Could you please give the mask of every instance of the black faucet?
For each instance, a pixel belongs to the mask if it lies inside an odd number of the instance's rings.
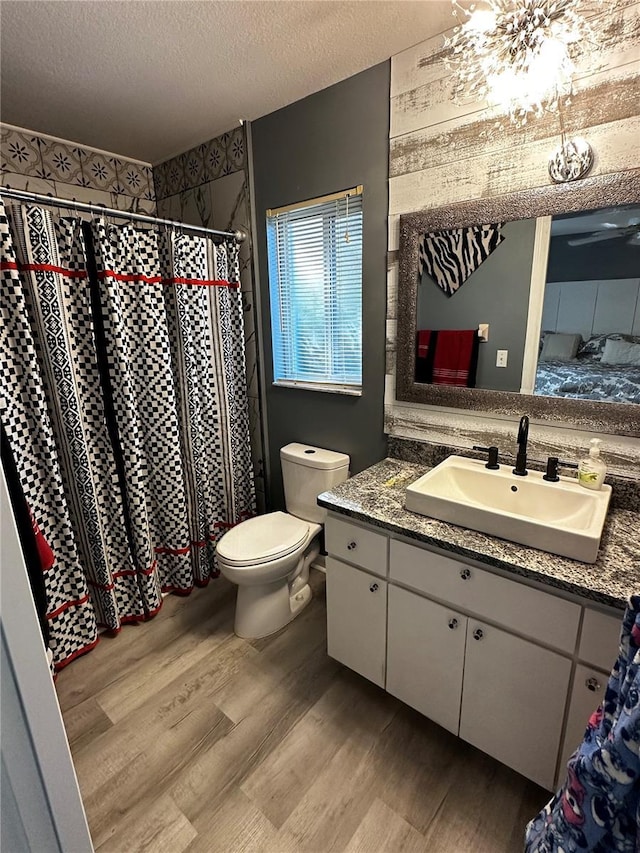
[[[518,449],[516,460],[516,464],[513,470],[513,474],[520,476],[527,476],[528,472],[526,468],[527,458],[527,448],[529,424],[529,416],[523,415],[520,420],[517,439]]]

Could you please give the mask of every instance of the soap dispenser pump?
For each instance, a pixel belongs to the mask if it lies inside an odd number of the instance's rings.
[[[594,438],[590,442],[590,446],[589,455],[580,461],[578,471],[578,481],[580,485],[586,488],[594,490],[600,490],[603,484],[606,472],[606,465],[600,457],[600,449],[601,439]]]

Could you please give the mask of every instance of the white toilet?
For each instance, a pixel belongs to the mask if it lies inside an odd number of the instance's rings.
[[[310,601],[309,567],[319,554],[318,537],[327,512],[317,505],[316,499],[319,494],[348,478],[349,455],[297,443],[292,443],[282,448],[280,454],[287,512],[274,512],[244,521],[224,534],[217,545],[217,559],[221,573],[238,587],[234,631],[241,638],[257,639],[278,631],[296,616]]]

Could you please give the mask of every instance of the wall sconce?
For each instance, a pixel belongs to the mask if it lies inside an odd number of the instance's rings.
[[[561,144],[551,157],[549,164],[550,178],[557,183],[585,177],[593,163],[593,153],[588,143],[580,138],[567,140],[563,129],[561,107],[571,103],[575,65],[578,58],[597,46],[596,34],[584,14],[595,5],[587,0],[488,0],[478,5],[472,3],[466,9],[457,0],[453,0],[453,14],[461,23],[455,27],[451,38],[444,39],[449,52],[446,61],[454,76],[454,98],[457,103],[483,100],[500,107],[515,125],[523,127],[531,116],[539,118],[546,112],[557,113],[560,121]]]

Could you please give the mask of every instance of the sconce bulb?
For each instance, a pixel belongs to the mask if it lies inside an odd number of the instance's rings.
[[[471,15],[470,19],[466,22],[466,26],[470,29],[478,33],[485,33],[494,29],[496,25],[496,15],[493,10],[483,9],[481,10],[477,10]]]

